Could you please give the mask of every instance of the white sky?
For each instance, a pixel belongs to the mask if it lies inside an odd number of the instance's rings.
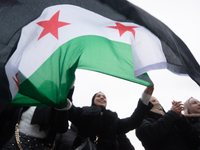
[[[73,97],[74,102],[75,106],[90,106],[92,97],[96,92],[101,91],[106,94],[108,102],[107,108],[117,112],[120,118],[129,117],[132,113],[136,107],[138,101],[142,93],[146,87],[138,84],[133,83],[120,79],[102,74],[94,72],[83,70],[77,70],[76,73],[75,91]],[[199,37],[200,33],[200,0],[131,0],[129,1],[145,10],[163,22],[175,32],[185,43],[189,48],[200,65],[200,47],[199,45],[200,41]],[[167,70],[154,70],[156,71],[147,72],[154,83],[154,91],[153,95],[158,99],[166,111],[170,110],[172,100],[175,100],[184,102],[191,96],[196,98],[200,100],[199,86],[189,77],[181,76],[176,75]],[[127,134],[129,138],[134,146],[136,150],[144,150],[140,142],[135,135],[135,129]]]

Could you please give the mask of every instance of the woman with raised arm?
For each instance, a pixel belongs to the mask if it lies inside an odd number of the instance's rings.
[[[123,119],[119,119],[116,112],[112,112],[111,110],[106,109],[107,102],[107,98],[103,92],[99,92],[94,95],[92,99],[92,106],[88,107],[76,107],[68,100],[69,104],[66,108],[69,109],[69,119],[77,128],[77,136],[74,141],[72,149],[75,149],[81,145],[84,141],[89,139],[93,143],[95,143],[97,150],[119,150],[119,146],[118,137],[138,127],[146,114],[153,106],[149,101],[154,89],[154,86],[148,86],[144,91],[141,98],[138,102],[138,104],[135,110],[131,116]]]

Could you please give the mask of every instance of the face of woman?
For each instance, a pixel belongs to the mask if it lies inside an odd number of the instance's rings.
[[[195,112],[196,113],[200,113],[200,102],[198,100],[194,99],[193,98],[190,102],[191,107],[192,107]]]
[[[153,104],[155,104],[160,103],[158,101],[155,97],[151,97],[149,101]]]
[[[94,103],[98,106],[102,107],[106,107],[107,103],[107,101],[106,96],[102,93],[100,92],[96,94],[94,101]]]
[[[152,109],[150,111],[163,115],[165,114],[162,108],[162,107],[159,102],[155,97],[151,97],[149,101],[154,105]]]

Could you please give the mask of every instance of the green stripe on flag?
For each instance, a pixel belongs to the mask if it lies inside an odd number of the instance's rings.
[[[78,65],[78,68],[83,69],[95,71],[109,75],[117,77],[123,79],[141,84],[147,86],[151,84],[149,80],[147,81],[142,80],[134,77],[134,72],[133,59],[131,45],[120,42],[112,41],[102,37],[94,36],[90,36],[87,38],[85,38],[81,40],[83,46],[85,42],[89,43],[89,49],[88,47],[84,48],[84,51],[80,58]]]
[[[66,98],[70,88],[74,80],[75,76],[75,72],[76,68],[90,70],[95,71],[120,78],[147,86],[152,84],[148,82],[140,79],[134,78],[133,58],[132,55],[131,45],[119,42],[113,41],[103,37],[91,35],[88,35],[75,38],[67,42],[62,45],[40,66],[30,77],[20,84],[19,94],[26,95],[31,98],[30,102],[31,101],[35,100],[47,105],[59,108],[62,108],[66,106]],[[12,104],[21,105],[17,99],[12,100]],[[25,78],[19,71],[19,78]],[[39,106],[41,103],[36,102],[32,104]],[[28,97],[26,102],[24,101],[23,103],[29,103]],[[31,66],[27,66],[27,69],[31,68]]]

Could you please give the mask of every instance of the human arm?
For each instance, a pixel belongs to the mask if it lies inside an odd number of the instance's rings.
[[[143,93],[141,98],[138,102],[138,104],[136,108],[130,117],[125,118],[118,121],[118,127],[117,131],[119,134],[129,132],[129,131],[134,129],[139,126],[142,121],[143,120],[145,116],[153,106],[153,104],[149,103],[149,100],[153,92],[154,88],[154,86],[149,86],[147,87],[146,87]]]
[[[183,109],[181,102],[179,102],[173,101],[172,104],[171,110],[169,111],[164,115],[163,116],[155,113],[151,112],[150,113],[142,123],[140,127],[137,129],[136,130],[136,134],[139,139],[145,143],[153,142],[157,142],[162,141],[167,138],[169,138],[171,132],[177,132],[177,125],[183,123],[181,120],[183,119],[182,116],[181,112]],[[188,132],[183,130],[182,130],[182,132]],[[185,130],[187,130],[186,127]],[[152,140],[149,140],[150,139]]]
[[[68,91],[67,100],[67,106],[61,109],[56,109],[55,121],[55,125],[57,132],[62,133],[66,132],[68,128],[68,124],[69,114],[68,110],[71,108],[72,104],[72,98],[74,90],[75,86],[74,88],[74,82],[71,87],[69,93]]]
[[[195,145],[195,143],[199,143],[200,142],[196,142],[194,141],[199,141],[198,133],[197,131],[190,123],[187,119],[187,118],[184,117],[181,112],[184,108],[182,103],[181,102],[181,101],[174,101],[172,102],[172,106],[171,110],[177,113],[180,117],[179,121],[176,124],[176,125],[178,128],[182,137],[186,139],[187,142],[188,140],[188,143],[194,143],[190,145]]]
[[[185,140],[189,147],[193,149],[194,148],[198,146],[200,142],[199,135],[198,137],[198,132],[190,123],[184,115],[183,116],[181,112],[184,108],[182,103],[180,102],[182,101],[174,101],[172,102],[172,106],[171,110],[177,113],[180,117],[179,121],[177,122],[176,123],[176,127],[178,128],[179,132],[181,135],[184,140],[185,138]]]
[[[154,90],[154,86],[153,85],[151,86],[147,86],[143,93],[142,94],[141,101],[146,105],[148,105],[150,99]]]
[[[176,123],[177,123],[180,118],[178,114],[171,110],[164,115],[163,116],[159,114],[153,112],[149,112],[149,113],[145,118],[141,124],[136,130],[136,134],[139,140],[140,139],[142,142],[147,143],[151,142],[154,143],[154,142],[156,143],[160,141],[163,141],[164,139],[169,137],[169,133],[174,132]]]

